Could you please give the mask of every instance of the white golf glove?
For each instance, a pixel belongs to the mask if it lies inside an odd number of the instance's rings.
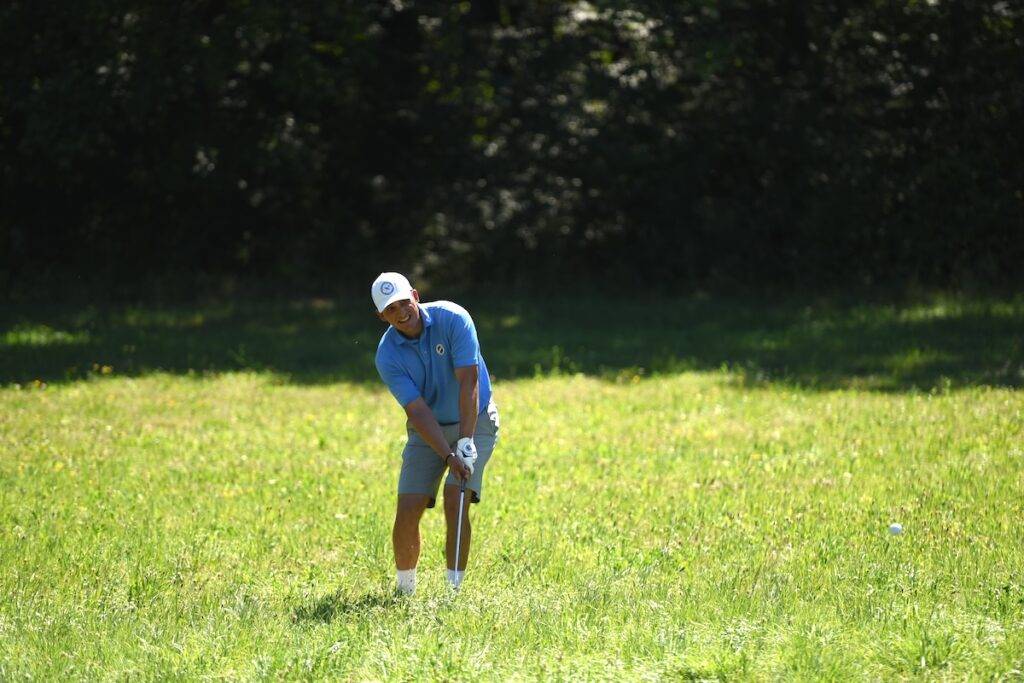
[[[455,454],[466,467],[471,475],[473,474],[475,463],[477,459],[477,451],[472,438],[464,437],[459,439],[456,445]]]

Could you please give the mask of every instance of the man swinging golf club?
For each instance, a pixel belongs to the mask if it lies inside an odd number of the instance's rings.
[[[408,439],[402,455],[393,538],[398,591],[409,595],[415,591],[417,563],[420,551],[419,523],[425,509],[434,507],[439,483],[447,467],[444,491],[444,506],[447,529],[446,552],[449,582],[456,590],[461,585],[470,548],[469,502],[480,503],[484,470],[497,440],[499,420],[496,406],[492,402],[489,376],[472,319],[464,308],[446,300],[420,304],[419,294],[402,274],[387,271],[376,278],[371,290],[378,317],[390,325],[379,342],[375,361],[378,373],[406,414]]]

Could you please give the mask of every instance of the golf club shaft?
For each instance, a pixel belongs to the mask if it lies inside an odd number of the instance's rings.
[[[457,535],[455,553],[455,569],[457,572],[460,568],[461,552],[461,539],[463,519],[465,491],[466,485],[465,479],[461,481],[458,518]]]

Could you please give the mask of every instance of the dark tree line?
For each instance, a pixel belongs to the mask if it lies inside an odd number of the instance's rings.
[[[10,291],[43,281],[85,280],[119,286],[230,275],[307,283],[363,283],[387,265],[464,281],[537,282],[573,279],[662,286],[726,283],[794,286],[881,282],[943,285],[1019,283],[1024,242],[1024,5],[1005,1],[822,2],[657,0],[566,2],[494,0],[289,3],[276,0],[155,2],[96,0],[56,3],[17,0],[0,5],[0,282]]]

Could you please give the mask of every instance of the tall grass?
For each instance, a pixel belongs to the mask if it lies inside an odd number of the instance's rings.
[[[1024,669],[1024,429],[1020,345],[1024,307],[1019,302],[935,301],[905,306],[808,307],[708,300],[683,302],[674,308],[515,301],[474,307],[502,412],[502,432],[481,505],[474,507],[474,554],[464,590],[453,596],[443,581],[441,514],[426,515],[419,592],[405,600],[393,596],[390,533],[403,424],[400,410],[365,368],[379,330],[372,321],[336,305],[178,310],[132,309],[5,314],[0,408],[0,678],[430,678],[686,679],[1014,678]],[[891,522],[903,523],[905,534],[890,535]]]

